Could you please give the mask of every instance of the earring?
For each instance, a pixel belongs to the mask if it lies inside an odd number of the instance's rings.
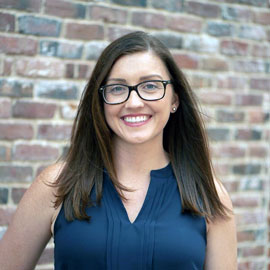
[[[176,111],[176,107],[173,107],[172,110],[174,113]]]

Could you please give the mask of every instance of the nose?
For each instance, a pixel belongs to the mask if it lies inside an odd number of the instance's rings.
[[[131,108],[142,107],[144,106],[144,102],[143,101],[138,95],[136,91],[132,91],[131,90],[130,95],[128,99],[125,104],[126,108]]]

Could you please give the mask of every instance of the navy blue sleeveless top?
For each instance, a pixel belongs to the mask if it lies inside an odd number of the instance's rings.
[[[175,177],[170,164],[164,168],[151,171],[151,179],[145,201],[135,221],[131,224],[123,204],[114,186],[106,173],[104,173],[104,186],[101,206],[94,206],[87,209],[87,213],[91,218],[90,222],[75,220],[71,222],[66,221],[62,207],[54,225],[55,261],[55,270],[130,270],[142,270],[146,269],[167,270],[173,269],[190,270],[202,270],[204,265],[206,245],[206,227],[205,218],[195,216],[189,213],[181,214],[181,201]],[[95,200],[94,191],[91,195]]]

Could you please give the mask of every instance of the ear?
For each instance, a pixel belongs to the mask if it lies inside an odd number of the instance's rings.
[[[175,113],[179,105],[179,98],[178,96],[174,91],[173,95],[171,107],[171,113]]]

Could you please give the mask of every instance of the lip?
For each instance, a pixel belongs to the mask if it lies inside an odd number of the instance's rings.
[[[125,115],[121,117],[121,119],[125,125],[126,125],[130,127],[137,127],[142,126],[148,123],[152,117],[152,115],[148,114],[127,114],[129,115]],[[131,122],[125,121],[125,117],[126,118],[129,117],[146,117],[147,119],[143,121],[139,122]]]

